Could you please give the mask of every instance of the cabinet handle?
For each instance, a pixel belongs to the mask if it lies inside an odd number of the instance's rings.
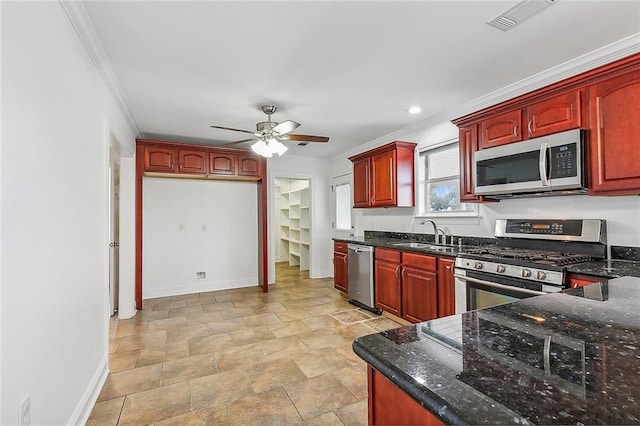
[[[530,120],[527,127],[529,135],[533,135],[532,128],[532,121],[534,120]]]
[[[453,265],[454,264],[448,264],[450,265],[445,265],[445,269],[450,270],[452,269]]]
[[[518,126],[516,125],[514,125],[513,132],[515,138],[518,139],[518,132],[517,134]]]
[[[395,274],[396,278],[398,278],[399,280],[400,276],[400,266],[398,266],[395,270]]]
[[[406,270],[402,269],[401,275],[403,280],[405,279],[405,274]]]
[[[343,261],[346,265],[348,261],[348,260],[349,259],[345,256],[343,259]]]

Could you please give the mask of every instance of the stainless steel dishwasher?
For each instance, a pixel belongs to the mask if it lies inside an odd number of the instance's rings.
[[[374,272],[373,274],[374,262],[373,255],[374,251],[373,247],[369,246],[354,244],[349,243],[348,246],[348,291],[350,299],[350,303],[375,313],[380,314],[380,310],[375,308],[374,295]]]

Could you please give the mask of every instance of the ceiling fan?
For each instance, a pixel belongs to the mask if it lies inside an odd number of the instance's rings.
[[[213,128],[248,133],[254,135],[251,138],[230,142],[224,145],[231,145],[255,141],[251,148],[257,153],[265,157],[270,157],[275,153],[282,156],[288,149],[282,141],[299,141],[301,146],[307,145],[310,142],[328,142],[329,137],[297,134],[289,133],[301,125],[295,121],[287,120],[279,123],[271,120],[271,116],[278,108],[272,105],[263,105],[259,108],[268,116],[267,121],[257,122],[256,127],[257,131],[252,131],[221,126],[209,126]]]

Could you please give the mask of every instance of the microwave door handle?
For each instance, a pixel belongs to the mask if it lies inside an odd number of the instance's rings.
[[[539,160],[539,172],[541,180],[541,184],[546,187],[550,186],[550,182],[549,178],[547,174],[547,153],[549,149],[549,142],[543,142],[540,147]]]

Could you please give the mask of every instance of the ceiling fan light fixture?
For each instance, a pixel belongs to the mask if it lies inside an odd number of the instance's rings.
[[[252,145],[251,147],[253,151],[262,156],[268,158],[273,156],[272,152],[265,141],[261,139]]]
[[[267,146],[271,153],[276,153],[280,156],[281,156],[289,149],[283,143],[274,138],[273,138],[268,141]]]

